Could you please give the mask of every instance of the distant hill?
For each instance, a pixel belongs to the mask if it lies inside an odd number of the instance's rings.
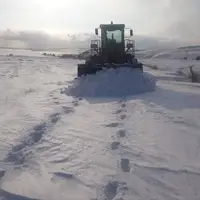
[[[180,47],[177,49],[200,49],[200,45],[197,45],[193,46],[188,46]]]
[[[58,51],[64,49],[74,49],[72,48],[81,49],[88,49],[90,45],[90,41],[94,39],[99,39],[99,37],[95,36],[94,33],[84,33],[66,34],[61,36],[57,35],[51,35],[47,33],[41,32],[31,32],[25,31],[13,32],[12,30],[8,30],[0,33],[0,46],[7,48],[21,48],[31,50],[36,50],[43,51],[54,50]],[[134,35],[133,39],[136,41],[136,49],[148,49],[157,48],[161,49],[166,48],[173,48],[178,47],[181,45],[174,40],[166,38],[149,36],[147,35]]]

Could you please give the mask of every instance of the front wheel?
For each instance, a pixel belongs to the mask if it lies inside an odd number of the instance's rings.
[[[80,77],[85,74],[85,70],[86,66],[85,64],[78,64],[77,75],[79,77]]]

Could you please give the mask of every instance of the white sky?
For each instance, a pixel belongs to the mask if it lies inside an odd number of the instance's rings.
[[[12,30],[44,30],[53,33],[72,31],[92,31],[101,23],[106,23],[112,20],[116,23],[124,23],[133,28],[136,34],[140,34],[159,33],[169,29],[171,32],[176,32],[175,27],[182,32],[189,23],[193,24],[192,28],[195,33],[199,31],[198,27],[200,16],[200,0],[0,0],[0,29],[4,30],[8,28]]]

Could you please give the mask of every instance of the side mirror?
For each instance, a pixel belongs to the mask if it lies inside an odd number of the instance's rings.
[[[98,35],[98,28],[95,29],[95,34]]]
[[[133,36],[133,30],[131,28],[130,32],[130,36]]]

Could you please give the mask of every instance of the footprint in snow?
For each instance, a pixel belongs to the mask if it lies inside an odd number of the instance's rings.
[[[119,114],[123,112],[122,111],[124,110],[120,109],[116,111],[115,114]]]
[[[116,196],[117,195],[118,183],[117,181],[113,181],[111,182],[110,182],[106,185],[104,190],[104,194],[107,200],[113,200]]]
[[[120,116],[120,119],[123,120],[126,118],[126,115],[124,114]]]
[[[63,106],[64,113],[66,114],[73,113],[74,112],[74,108],[72,107]]]
[[[65,88],[61,88],[60,90],[60,94],[65,94],[67,89]]]
[[[68,158],[63,158],[55,160],[49,161],[49,163],[55,163],[56,164],[63,163],[67,162],[69,158],[67,157]]]
[[[1,169],[0,170],[0,179],[5,175],[6,171]]]
[[[121,168],[123,172],[130,172],[130,163],[129,159],[125,158],[122,158],[121,161],[120,165],[121,163]]]
[[[119,101],[120,105],[121,103],[125,103],[127,101],[124,99],[120,99]]]
[[[125,137],[126,135],[126,131],[124,130],[119,130],[117,134],[121,137]]]
[[[118,149],[120,144],[120,142],[112,142],[111,145],[111,149],[114,150]]]
[[[76,107],[79,105],[79,100],[76,99],[72,101],[73,106]]]
[[[108,127],[112,128],[117,127],[120,125],[118,122],[112,122],[114,123],[107,124],[106,127]]]
[[[56,177],[67,179],[73,179],[74,177],[74,175],[69,173],[59,172],[53,172],[55,173],[51,173]]]
[[[52,114],[50,117],[51,123],[55,124],[56,123],[57,123],[60,118],[60,114],[58,113],[54,113],[56,114]]]
[[[127,183],[115,181],[110,181],[104,188],[104,199],[109,200],[123,200],[123,198],[119,196],[122,196],[120,195],[118,194],[124,194],[124,192],[128,190],[128,188],[126,184]]]
[[[122,106],[120,107],[125,108],[126,106],[126,104],[124,103],[120,105]]]
[[[20,143],[13,146],[11,151],[9,152],[4,160],[6,162],[11,162],[15,164],[16,165],[21,165],[25,164],[25,163],[32,154],[32,151],[31,151],[26,148],[29,148],[37,143],[41,141],[42,137],[46,134],[48,127],[46,122],[44,122],[33,127],[31,131],[20,141]]]

